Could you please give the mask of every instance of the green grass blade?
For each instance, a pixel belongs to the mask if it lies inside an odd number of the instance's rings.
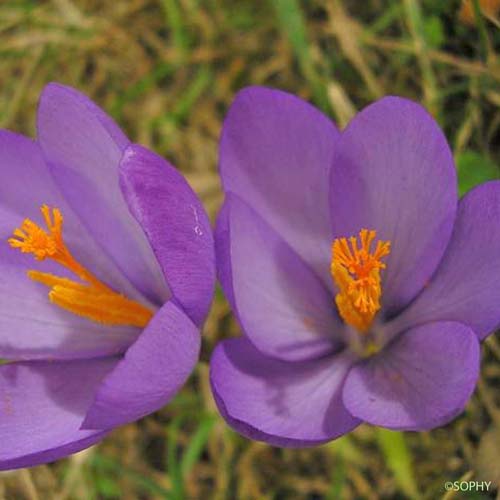
[[[335,467],[332,473],[331,484],[330,488],[326,496],[326,500],[334,500],[341,499],[344,486],[346,479],[346,470],[344,461],[341,455],[338,454]]]
[[[381,450],[386,460],[388,466],[394,475],[394,477],[401,489],[410,498],[415,499],[420,498],[414,475],[411,455],[406,443],[405,438],[403,433],[379,428],[377,431],[377,439]]]
[[[197,429],[193,435],[182,457],[180,467],[183,478],[187,475],[199,459],[208,440],[212,429],[216,421],[215,415],[208,414],[203,417]]]
[[[479,0],[472,0],[472,3],[475,21],[479,32],[480,40],[480,44],[481,56],[487,63],[492,52],[491,46],[481,11]]]
[[[193,79],[192,83],[188,86],[186,90],[179,98],[170,116],[177,123],[183,121],[189,114],[191,109],[204,91],[209,85],[212,82],[213,76],[212,72],[209,66],[202,66],[197,72]]]
[[[381,15],[375,19],[375,21],[368,27],[363,31],[362,37],[368,36],[372,36],[380,33],[385,30],[401,16],[402,12],[402,5],[399,3],[394,3],[386,8],[381,10]]]
[[[282,29],[289,40],[303,76],[312,88],[314,99],[317,105],[325,111],[331,111],[326,88],[311,59],[306,27],[302,11],[298,0],[275,0],[271,2],[277,14],[278,20]]]
[[[183,22],[181,9],[178,0],[162,0],[161,4],[165,14],[167,24],[172,31],[173,46],[178,50],[179,59],[182,59],[189,48],[190,42],[189,35],[185,27]]]
[[[428,54],[428,44],[424,27],[425,20],[419,0],[404,0],[404,4],[408,25],[414,42],[415,55],[419,64],[422,75],[422,81],[425,105],[430,112],[440,121],[440,115],[437,83],[432,64]]]
[[[496,164],[489,158],[474,151],[470,150],[457,154],[455,159],[457,168],[459,191],[459,195],[461,196],[474,187],[484,182],[500,178],[500,170]]]
[[[118,94],[111,108],[111,112],[114,117],[118,119],[121,115],[123,108],[126,104],[135,100],[146,93],[158,82],[173,73],[175,66],[169,63],[160,62],[151,72],[129,87],[122,93]]]
[[[100,469],[102,471],[107,471],[110,473],[115,473],[118,475],[125,475],[132,480],[146,492],[156,495],[169,500],[173,500],[171,493],[167,490],[139,472],[124,466],[119,462],[99,454],[94,454],[91,460],[91,465],[96,468]]]
[[[182,416],[175,417],[168,427],[167,456],[168,472],[172,487],[172,499],[177,500],[182,500],[184,497],[184,488],[180,465],[177,454],[177,449],[179,429],[183,419]]]

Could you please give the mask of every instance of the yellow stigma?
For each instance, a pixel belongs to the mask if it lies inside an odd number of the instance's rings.
[[[32,270],[28,272],[28,276],[33,280],[50,288],[49,297],[51,302],[68,311],[93,321],[107,325],[121,325],[134,326],[143,328],[147,325],[153,314],[149,309],[137,302],[130,299],[108,287],[78,262],[74,258],[66,246],[62,236],[63,224],[63,217],[59,209],[55,208],[51,210],[46,204],[40,208],[48,230],[44,230],[30,219],[25,219],[20,228],[15,229],[12,236],[8,241],[11,247],[19,249],[23,253],[33,254],[36,260],[42,261],[46,259],[52,260],[74,273],[82,282],[75,281],[48,273]]]
[[[366,332],[370,327],[376,314],[380,308],[381,287],[380,270],[387,266],[380,260],[390,253],[390,242],[378,241],[372,254],[371,247],[377,232],[373,230],[362,229],[359,234],[360,248],[356,237],[334,239],[332,248],[331,274],[339,290],[335,300],[339,312],[344,321],[361,332]]]

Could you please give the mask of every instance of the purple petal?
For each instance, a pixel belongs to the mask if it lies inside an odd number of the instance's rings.
[[[162,158],[140,146],[133,145],[125,150],[120,166],[120,183],[130,210],[143,229],[160,264],[171,291],[187,313],[198,326],[204,321],[211,303],[215,279],[215,262],[213,236],[207,215],[199,200],[181,174]]]
[[[86,97],[71,88],[56,84],[49,84],[42,93],[38,111],[38,138],[47,162],[62,193],[86,228],[134,285],[151,301],[157,305],[164,303],[170,296],[158,264],[141,228],[131,215],[120,189],[118,167],[123,152],[129,143],[127,139],[109,117]]]
[[[170,301],[156,314],[138,339],[129,349],[113,371],[104,380],[86,417],[82,428],[96,429],[113,427],[136,420],[159,409],[171,399],[184,383],[196,364],[200,347],[200,335],[198,330],[188,317]]]
[[[342,385],[352,361],[348,354],[339,354],[316,361],[300,362],[286,362],[273,359],[263,355],[245,338],[222,341],[216,348],[212,356],[210,367],[210,377],[215,399],[222,415],[235,430],[250,438],[265,441],[276,446],[309,446],[332,440],[351,430],[361,422],[347,412],[341,400]]]
[[[136,300],[144,300],[113,262],[94,241],[62,197],[53,180],[43,158],[39,145],[30,139],[7,131],[0,131],[0,167],[2,174],[0,187],[0,262],[20,267],[25,270],[37,269],[75,278],[60,266],[46,261],[42,263],[36,262],[31,255],[24,254],[10,247],[6,241],[11,235],[14,229],[19,226],[26,217],[43,225],[43,219],[39,208],[44,204],[59,208],[64,216],[64,239],[75,258],[86,266],[97,276],[113,288]]]
[[[436,268],[444,252],[451,233],[456,210],[457,196],[456,175],[452,156],[445,137],[432,117],[420,106],[408,100],[395,97],[387,97],[367,107],[356,116],[342,134],[337,146],[331,176],[331,194],[330,205],[334,237],[358,235],[361,228],[375,229],[379,239],[392,241],[391,254],[386,260],[387,268],[383,273],[383,301],[385,308],[392,312],[401,309],[419,292]]]
[[[23,268],[6,264],[0,260],[0,273],[2,277],[0,284],[0,359],[65,359],[88,358],[123,353],[142,331],[138,328],[121,326],[106,326],[73,314],[51,303],[49,299],[47,287],[37,283],[28,278]]]
[[[226,199],[229,209],[230,240],[218,244],[218,249],[222,245],[229,246],[230,262],[232,269],[232,287],[228,291],[229,299],[234,294],[235,305],[242,328],[251,341],[265,354],[281,359],[292,360],[303,360],[326,355],[339,347],[342,325],[335,314],[333,297],[313,272],[261,217],[236,196],[229,194]],[[224,256],[224,251],[218,261]]]
[[[99,248],[61,197],[45,165],[38,145],[30,139],[4,131],[0,131],[0,166],[2,170],[2,180],[0,187],[0,271],[2,278],[0,282],[0,358],[13,359],[62,359],[101,356],[123,352],[140,332],[139,328],[105,327],[71,314],[50,303],[47,288],[30,280],[26,274],[27,270],[35,269],[75,278],[60,266],[49,262],[37,262],[30,256],[11,248],[7,243],[7,239],[26,216],[42,224],[39,208],[44,203],[61,208],[64,218],[64,237],[72,253],[95,274],[116,289],[135,299],[141,297],[111,261]]]
[[[215,242],[216,262],[217,276],[226,297],[231,306],[233,313],[239,320],[239,316],[237,311],[234,297],[233,280],[231,265],[231,244],[230,221],[230,211],[231,205],[230,200],[233,195],[228,194],[218,214],[216,223],[215,234]]]
[[[220,147],[220,171],[225,191],[237,194],[262,216],[276,231],[315,271],[328,287],[332,288],[329,269],[330,259],[331,232],[328,208],[328,179],[335,144],[339,134],[332,122],[315,108],[300,99],[284,92],[265,88],[251,87],[239,92],[229,111],[224,124]]]
[[[346,407],[353,415],[371,424],[393,429],[410,430],[426,430],[445,424],[456,416],[463,410],[473,391],[479,374],[479,344],[476,336],[470,328],[459,323],[449,322],[440,322],[424,325],[407,331],[378,355],[352,368],[346,379],[343,392],[343,400]]]
[[[481,340],[500,326],[500,181],[486,183],[470,191],[460,202],[455,226],[451,241],[444,258],[437,271],[424,291],[408,309],[388,327],[400,330],[423,322],[449,320],[461,322],[472,327]]]
[[[106,434],[101,430],[80,430],[80,425],[91,402],[94,393],[101,380],[112,368],[117,361],[109,358],[80,361],[48,363],[44,362],[16,363],[0,366],[0,385],[1,403],[0,436],[2,443],[0,451],[0,466],[2,470],[29,466],[52,461],[87,447],[101,439]]]

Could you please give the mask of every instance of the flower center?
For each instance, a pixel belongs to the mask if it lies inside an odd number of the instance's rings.
[[[51,210],[47,205],[43,205],[41,209],[48,231],[44,230],[30,219],[25,219],[20,228],[15,229],[12,236],[8,241],[11,247],[19,249],[23,253],[31,253],[36,260],[42,261],[46,259],[51,259],[72,272],[79,278],[81,282],[34,270],[28,271],[28,276],[33,280],[49,287],[50,291],[48,295],[51,302],[68,311],[96,322],[108,325],[121,325],[134,326],[143,328],[147,325],[153,314],[148,308],[111,289],[90,272],[73,257],[66,245],[62,237],[63,217],[59,209],[55,208]]]
[[[376,230],[362,229],[359,234],[359,248],[357,237],[335,239],[332,246],[331,272],[333,279],[339,290],[335,300],[339,313],[344,321],[361,332],[366,332],[370,327],[376,314],[380,308],[381,287],[380,270],[387,266],[380,260],[390,253],[390,242],[378,241],[372,253],[371,247],[376,235]]]

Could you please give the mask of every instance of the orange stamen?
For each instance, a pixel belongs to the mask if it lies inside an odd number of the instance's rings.
[[[378,241],[372,253],[371,248],[377,232],[373,230],[362,229],[359,234],[360,248],[356,237],[334,239],[332,247],[331,273],[334,281],[339,289],[335,299],[339,312],[344,321],[362,332],[368,331],[376,314],[380,308],[381,287],[380,270],[387,266],[380,260],[390,253],[390,242]]]
[[[75,259],[70,252],[65,243],[62,236],[63,224],[63,217],[59,209],[55,208],[51,211],[47,205],[42,205],[41,210],[47,228],[47,232],[29,219],[25,219],[20,228],[14,229],[13,236],[8,241],[11,247],[19,249],[23,253],[32,253],[36,260],[42,261],[46,259],[51,259],[72,272],[82,281],[80,282],[56,276],[52,274],[33,270],[28,271],[28,276],[33,280],[50,288],[49,297],[51,302],[68,311],[96,322],[108,325],[121,325],[134,326],[142,328],[148,324],[153,314],[150,310],[141,304],[128,298],[112,289],[102,282]]]

